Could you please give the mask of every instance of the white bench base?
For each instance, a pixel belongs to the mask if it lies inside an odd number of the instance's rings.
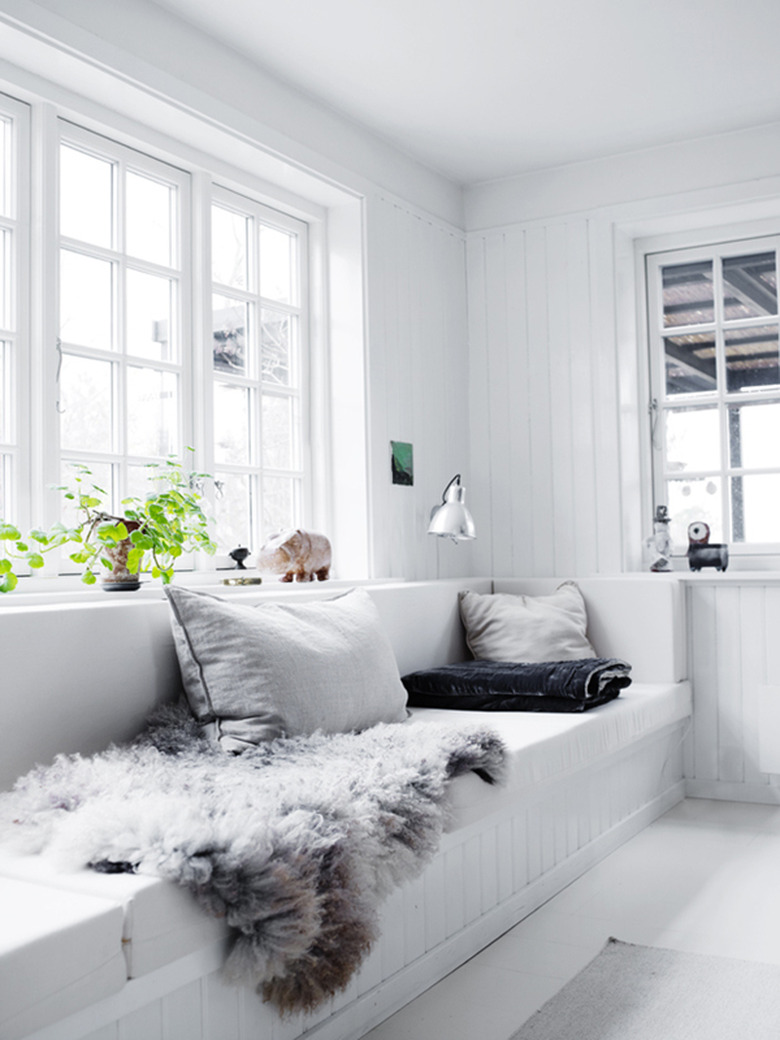
[[[384,908],[381,939],[348,989],[314,1015],[282,1019],[250,990],[226,986],[219,973],[225,947],[219,943],[127,984],[121,992],[31,1035],[28,1040],[165,1040],[202,1036],[206,1040],[298,1040],[356,1040],[530,913],[684,797],[682,744],[688,722],[681,720],[576,773],[529,790],[516,805],[445,836],[440,851],[420,878],[392,894]]]

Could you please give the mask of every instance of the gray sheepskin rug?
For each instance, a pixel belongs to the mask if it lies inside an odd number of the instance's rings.
[[[378,935],[378,905],[394,887],[418,875],[437,849],[446,819],[448,780],[472,769],[489,782],[502,782],[506,754],[498,737],[489,729],[416,721],[376,726],[362,733],[282,739],[232,757],[204,740],[186,708],[171,706],[160,711],[136,740],[91,757],[59,756],[51,766],[35,768],[0,798],[0,841],[24,852],[44,852],[69,869],[87,865],[100,871],[132,871],[164,877],[190,889],[206,912],[226,919],[236,935],[225,970],[230,981],[250,984],[282,1012],[313,1009],[346,986]]]

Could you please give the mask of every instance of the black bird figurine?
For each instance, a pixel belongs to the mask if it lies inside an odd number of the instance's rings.
[[[687,553],[690,570],[697,572],[704,567],[713,567],[723,572],[727,569],[729,556],[728,547],[725,543],[709,543],[710,529],[707,523],[703,521],[695,521],[690,524],[688,528],[689,545]]]
[[[244,570],[246,569],[244,561],[250,554],[250,550],[245,547],[239,546],[228,554],[230,558],[235,561],[236,569]]]

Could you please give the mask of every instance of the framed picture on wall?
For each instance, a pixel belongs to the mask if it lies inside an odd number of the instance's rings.
[[[414,482],[413,467],[413,445],[407,442],[391,441],[391,460],[392,482],[395,484],[411,486]]]

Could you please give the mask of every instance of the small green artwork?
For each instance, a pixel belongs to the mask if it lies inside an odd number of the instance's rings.
[[[414,482],[413,469],[413,445],[407,442],[391,441],[391,454],[392,482],[395,484],[411,486]]]

